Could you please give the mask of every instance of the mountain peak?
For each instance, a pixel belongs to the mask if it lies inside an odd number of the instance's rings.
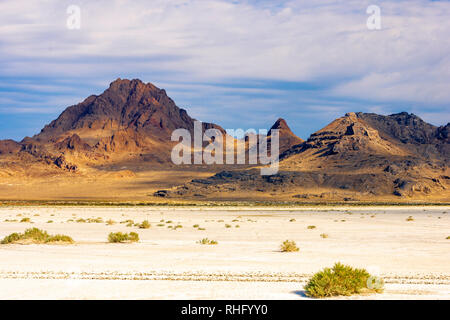
[[[279,135],[280,151],[282,152],[292,147],[293,146],[303,143],[304,141],[293,133],[289,127],[287,123],[283,118],[279,118],[274,124],[269,131],[268,134],[269,140],[271,137],[272,130],[279,130]]]

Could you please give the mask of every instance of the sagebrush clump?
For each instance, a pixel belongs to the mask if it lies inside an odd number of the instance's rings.
[[[326,268],[312,276],[305,288],[306,295],[311,297],[318,298],[337,296],[348,296],[365,292],[370,293],[377,293],[382,292],[384,284],[383,280],[379,278],[373,277],[364,269],[357,269],[337,262],[332,268]]]
[[[219,243],[215,240],[211,240],[207,238],[204,238],[198,241],[198,243],[202,245],[216,245]]]
[[[140,225],[139,223],[139,228],[142,229],[148,229],[152,226],[151,225],[148,220],[144,220]]]
[[[13,233],[6,237],[1,241],[1,244],[24,243],[34,244],[53,243],[57,242],[72,243],[74,242],[72,238],[66,235],[50,235],[45,231],[35,228],[26,229],[24,233]]]
[[[294,241],[289,240],[285,240],[281,245],[281,248],[280,248],[282,252],[298,252],[299,250],[299,249]]]
[[[139,240],[139,236],[137,233],[133,232],[128,233],[116,232],[117,233],[111,232],[108,236],[108,241],[111,243],[115,243],[134,242],[138,242]]]

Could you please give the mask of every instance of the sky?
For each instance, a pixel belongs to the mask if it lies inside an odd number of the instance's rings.
[[[450,120],[450,2],[417,0],[369,1],[294,0],[290,1],[239,0],[113,0],[86,1],[78,0],[0,0],[0,139],[11,138],[17,140],[36,134],[67,107],[79,103],[92,94],[100,94],[117,78],[140,79],[165,89],[170,97],[196,119],[216,123],[227,129],[267,129],[280,117],[285,118],[293,131],[304,139],[336,118],[348,112],[369,112],[389,114],[405,111],[415,114],[435,125],[446,125]],[[371,4],[380,7],[380,29],[368,28],[367,21],[373,14],[366,11]],[[73,4],[79,9],[79,17],[69,9]]]

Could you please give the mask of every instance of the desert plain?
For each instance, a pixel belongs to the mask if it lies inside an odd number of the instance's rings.
[[[314,273],[339,262],[366,269],[372,274],[384,278],[384,293],[352,296],[353,299],[450,299],[450,227],[449,206],[378,206],[244,207],[84,206],[1,206],[0,211],[0,238],[35,227],[53,234],[64,234],[74,238],[75,244],[0,244],[0,299],[308,299],[303,287]],[[118,231],[139,233],[140,241],[136,243],[108,243],[108,233]],[[286,240],[294,240],[299,248],[299,252],[280,252],[280,244]],[[152,226],[146,230],[124,222],[128,220],[139,223],[147,219]],[[204,238],[218,241],[217,245],[202,245],[197,242]],[[102,218],[101,222],[87,223],[89,219]],[[24,218],[29,218],[30,222],[19,222]]]

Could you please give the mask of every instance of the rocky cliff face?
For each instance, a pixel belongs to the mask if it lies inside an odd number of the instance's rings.
[[[332,199],[337,200],[347,199],[352,200],[386,197],[391,200],[397,198],[425,198],[433,196],[444,198],[449,194],[450,182],[448,161],[449,157],[448,125],[439,128],[426,123],[415,115],[403,113],[386,116],[361,113],[349,113],[309,136],[308,140],[290,147],[281,154],[280,173],[270,177],[261,176],[256,170],[225,171],[205,180],[196,180],[175,190],[172,195],[185,197],[192,193],[198,195],[205,195],[218,189],[222,189],[239,194],[253,192],[257,195],[270,193],[281,196],[291,193],[293,199],[328,200]],[[282,121],[278,121],[276,126],[283,126]]]

